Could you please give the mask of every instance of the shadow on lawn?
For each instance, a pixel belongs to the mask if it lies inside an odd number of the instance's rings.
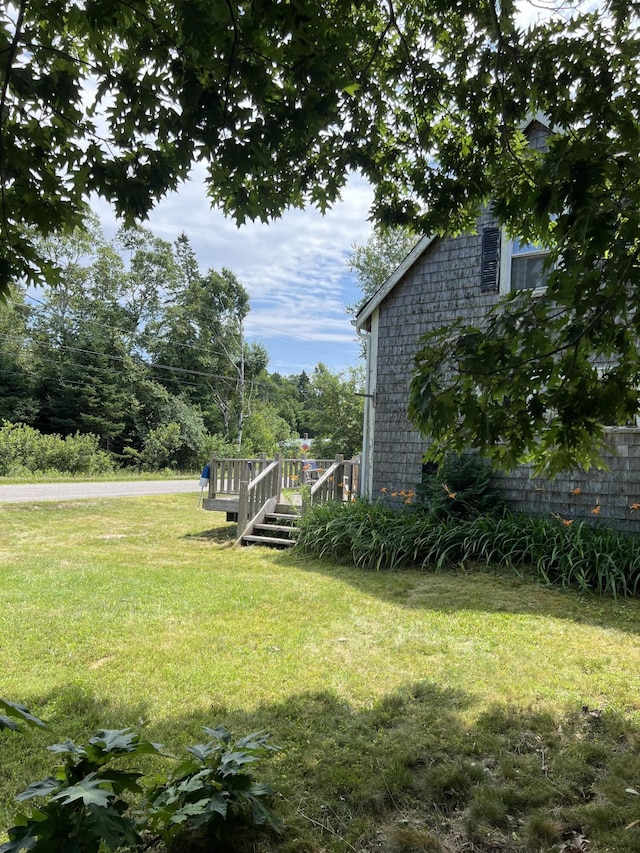
[[[237,525],[234,523],[224,523],[224,524],[205,530],[195,533],[186,533],[182,538],[188,540],[198,540],[216,543],[229,546],[234,544],[237,533]]]
[[[163,743],[170,753],[182,756],[187,745],[205,741],[202,726],[225,725],[236,738],[263,729],[282,750],[252,769],[257,780],[268,781],[276,790],[275,807],[287,826],[284,835],[273,848],[286,853],[374,849],[436,852],[472,850],[506,853],[534,849],[524,842],[544,814],[548,819],[543,828],[554,851],[585,833],[601,838],[618,853],[637,851],[640,831],[624,829],[640,816],[638,799],[624,790],[640,778],[640,758],[635,747],[640,732],[615,714],[576,709],[564,715],[495,707],[474,718],[474,698],[464,692],[422,682],[401,687],[367,707],[355,707],[329,692],[295,694],[280,702],[245,711],[220,704],[161,721],[150,720],[142,736]],[[39,754],[40,765],[30,779],[10,777],[17,750],[42,751],[43,744],[70,738],[81,744],[99,728],[139,727],[139,720],[145,717],[144,701],[130,707],[114,705],[77,687],[68,687],[46,697],[32,697],[32,709],[49,718],[51,731],[23,739],[0,736],[0,777],[4,798],[52,769],[55,757]],[[402,844],[396,842],[409,829],[419,834]]]
[[[464,611],[537,615],[640,635],[640,600],[620,599],[580,593],[574,590],[544,586],[531,577],[518,576],[505,569],[489,571],[479,567],[467,570],[453,569],[448,571],[432,572],[406,569],[391,571],[365,570],[323,559],[288,553],[280,557],[284,565],[291,565],[292,560],[302,570],[337,578],[364,593],[396,605],[414,609],[432,610],[442,613]]]

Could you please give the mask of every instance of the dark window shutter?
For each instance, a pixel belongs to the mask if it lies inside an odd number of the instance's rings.
[[[496,227],[483,228],[482,237],[481,289],[482,292],[497,291],[499,283],[500,249],[500,229]]]

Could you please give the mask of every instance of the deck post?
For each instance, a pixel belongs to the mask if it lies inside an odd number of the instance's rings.
[[[335,463],[339,466],[336,469],[333,481],[333,499],[342,501],[343,499],[344,460],[344,456],[341,454],[337,454],[335,458]]]
[[[344,472],[342,486],[342,495],[340,499],[343,501],[350,501],[351,499],[353,488],[353,474],[354,468],[352,459],[344,463]]]
[[[245,480],[240,482],[239,493],[238,518],[238,535],[241,535],[245,529],[249,521],[248,492],[249,483]]]
[[[210,499],[216,497],[217,481],[218,472],[217,467],[217,457],[215,453],[212,453],[210,457],[210,463],[208,496]]]
[[[278,463],[275,474],[276,478],[275,485],[276,483],[276,493],[277,503],[280,504],[281,502],[282,490],[282,481],[283,461],[283,457],[281,453],[276,453],[275,459]]]

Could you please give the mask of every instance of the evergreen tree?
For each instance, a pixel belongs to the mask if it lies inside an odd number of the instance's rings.
[[[31,359],[32,355],[29,345],[27,323],[30,311],[22,290],[15,288],[6,302],[0,301],[0,423],[5,420],[15,423],[31,424],[37,412],[37,402],[33,393],[33,367]]]

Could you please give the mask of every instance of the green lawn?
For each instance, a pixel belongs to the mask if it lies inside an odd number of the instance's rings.
[[[147,498],[0,506],[0,696],[25,703],[50,723],[52,731],[22,739],[0,735],[0,826],[13,816],[12,794],[53,765],[41,745],[70,737],[81,740],[98,728],[146,724],[146,735],[176,748],[199,739],[199,726],[223,723],[238,735],[264,727],[285,750],[259,767],[280,793],[275,806],[289,827],[280,843],[281,850],[506,851],[558,850],[583,835],[591,841],[591,852],[640,850],[640,829],[627,826],[640,817],[640,800],[624,790],[640,785],[637,745],[640,728],[640,603],[603,600],[542,588],[512,577],[477,574],[366,573],[273,550],[231,547],[232,528],[221,516],[197,510],[194,494]]]

